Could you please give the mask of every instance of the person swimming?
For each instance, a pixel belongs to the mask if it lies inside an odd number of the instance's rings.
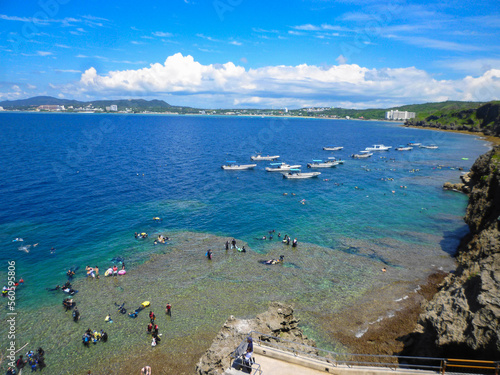
[[[267,261],[264,261],[264,264],[273,265],[281,263],[285,262],[284,261],[284,255],[281,255],[279,259],[271,259]]]

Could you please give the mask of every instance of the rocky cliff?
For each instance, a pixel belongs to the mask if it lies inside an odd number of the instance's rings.
[[[500,358],[500,146],[478,158],[469,173],[471,190],[465,220],[471,232],[462,240],[456,255],[458,265],[456,271],[447,277],[434,297],[425,307],[425,311],[420,317],[417,331],[406,338],[405,350],[402,354],[420,356],[487,359],[491,360]]]
[[[470,109],[455,111],[451,111],[444,113],[439,112],[428,116],[424,119],[411,119],[406,121],[404,125],[412,126],[436,128],[446,130],[454,130],[474,132],[481,132],[485,135],[500,136],[500,102],[491,102],[480,106],[476,109]]]
[[[259,315],[254,319],[238,319],[232,316],[228,319],[214,340],[211,346],[202,357],[196,367],[196,374],[201,375],[219,375],[223,373],[225,369],[229,368],[231,359],[230,355],[245,339],[252,330],[268,336],[260,336],[256,334],[251,335],[254,339],[258,338],[263,341],[271,341],[270,335],[287,341],[280,344],[293,348],[295,344],[304,344],[315,348],[315,343],[302,334],[302,330],[298,327],[299,319],[294,316],[292,307],[278,302],[272,302],[267,311]]]

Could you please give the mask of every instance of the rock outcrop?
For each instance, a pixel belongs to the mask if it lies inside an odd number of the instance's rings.
[[[211,346],[202,357],[196,367],[196,373],[200,375],[220,375],[229,367],[231,359],[230,355],[245,339],[251,331],[260,332],[262,336],[255,334],[252,335],[254,340],[257,338],[263,341],[271,341],[270,335],[287,341],[287,344],[282,343],[282,345],[287,345],[292,348],[298,344],[305,344],[311,347],[315,347],[315,343],[307,338],[298,326],[299,320],[293,314],[293,309],[290,305],[286,305],[278,302],[272,302],[267,311],[259,315],[254,319],[238,319],[232,316],[227,320],[219,333],[218,333]]]
[[[478,158],[471,169],[470,176],[471,189],[465,220],[471,232],[462,240],[456,255],[458,265],[457,269],[445,279],[438,292],[431,301],[426,304],[424,313],[420,315],[418,331],[406,338],[405,349],[402,354],[419,356],[476,358],[493,360],[500,358],[500,146]]]
[[[410,119],[405,122],[405,126],[412,126],[433,128],[446,130],[465,131],[476,133],[482,132],[485,135],[500,136],[500,103],[497,101],[484,104],[476,109],[471,109],[456,111],[450,111],[442,114],[440,113],[427,116],[424,120]]]
[[[463,174],[465,175],[460,176],[460,178],[462,182],[460,183],[452,183],[448,182],[444,183],[443,188],[445,190],[449,190],[454,191],[461,192],[465,194],[470,194],[472,189],[472,181],[471,181],[469,173]]]

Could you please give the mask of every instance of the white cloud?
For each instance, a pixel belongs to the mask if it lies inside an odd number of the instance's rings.
[[[228,43],[232,45],[241,46],[242,44],[242,43],[237,41],[232,41]]]
[[[165,32],[157,31],[158,32],[153,32],[152,35],[159,37],[172,37],[173,35],[173,34],[169,32]]]
[[[79,70],[69,69],[55,69],[56,72],[61,73],[83,73]]]
[[[457,59],[441,61],[437,63],[437,65],[447,67],[460,72],[464,72],[468,74],[482,74],[489,70],[494,69],[500,69],[500,59],[490,58],[485,58],[483,59]]]
[[[295,66],[268,66],[255,69],[246,69],[233,63],[203,65],[190,57],[178,53],[167,58],[164,64],[156,63],[142,69],[132,70],[111,71],[106,75],[99,75],[94,68],[87,69],[81,76],[76,89],[81,95],[153,95],[166,94],[184,98],[190,97],[193,105],[201,105],[200,98],[223,101],[228,105],[232,103],[245,103],[250,104],[258,98],[266,98],[260,102],[260,106],[269,106],[271,102],[292,107],[291,103],[321,103],[332,105],[342,102],[362,103],[367,106],[375,106],[385,102],[388,106],[400,104],[447,100],[467,100],[482,101],[500,98],[500,70],[492,69],[477,77],[470,76],[457,80],[437,80],[427,73],[414,67],[398,68],[369,69],[353,64],[346,64],[346,60],[340,55],[337,62],[344,64],[325,67],[303,64]],[[203,103],[211,103],[205,99]]]
[[[32,89],[31,90],[38,88],[36,86],[29,84],[27,84],[28,89]]]
[[[54,54],[52,52],[42,51],[37,51],[37,54],[40,56],[49,56]]]

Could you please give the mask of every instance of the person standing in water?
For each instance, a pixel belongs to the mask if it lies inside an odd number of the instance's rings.
[[[166,308],[166,314],[170,316],[171,316],[171,304],[169,303],[167,303]]]

